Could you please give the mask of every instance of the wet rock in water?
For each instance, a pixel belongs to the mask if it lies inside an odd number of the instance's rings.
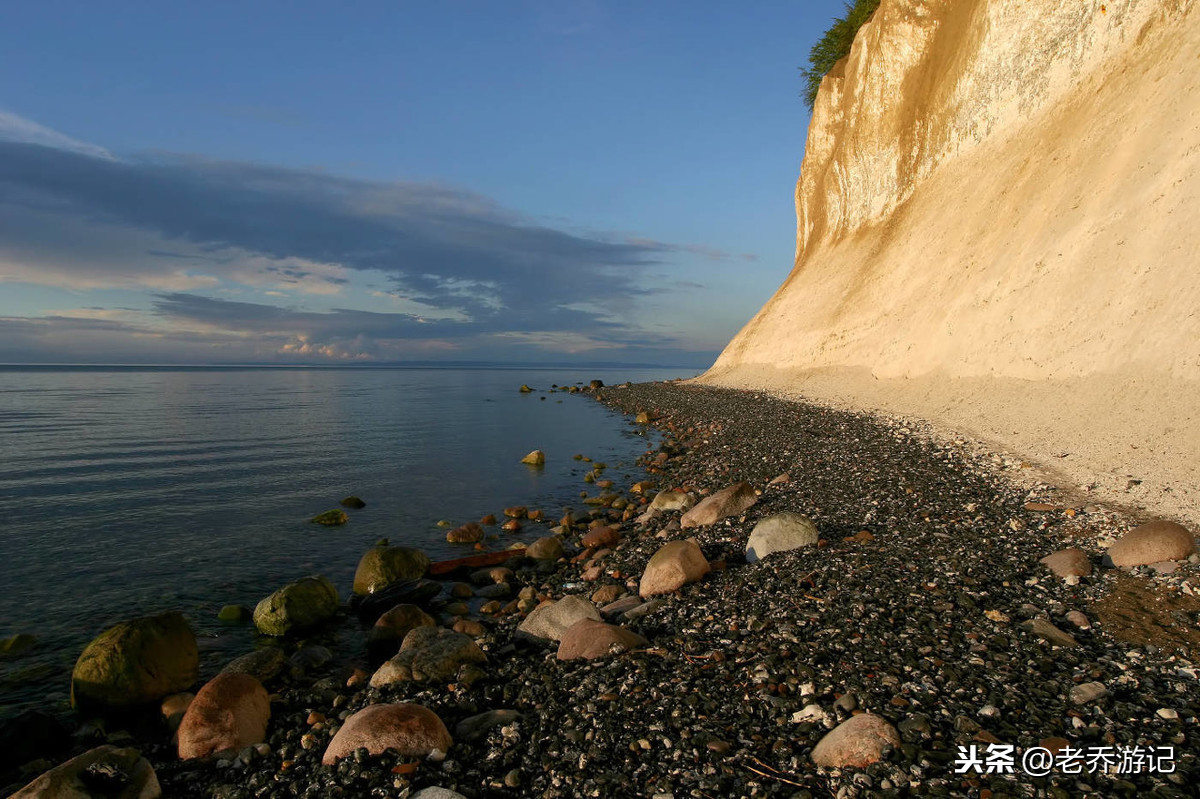
[[[1108,549],[1104,557],[1104,564],[1108,566],[1132,566],[1147,565],[1163,561],[1184,560],[1197,551],[1193,534],[1179,524],[1164,520],[1156,520],[1142,525],[1127,533]]]
[[[316,575],[302,578],[279,589],[260,601],[254,610],[253,619],[258,630],[263,634],[277,637],[311,630],[327,622],[335,616],[340,604],[338,594],[332,583],[322,576]]]
[[[658,492],[650,504],[649,509],[655,511],[685,511],[693,507],[694,503],[690,495],[681,491],[668,491]]]
[[[506,709],[492,710],[469,717],[461,721],[456,725],[454,733],[457,739],[466,742],[475,742],[485,737],[490,730],[498,726],[504,726],[522,718],[522,714],[516,710]]]
[[[352,495],[344,498],[339,503],[344,507],[354,509],[362,509],[367,505],[362,499],[357,496]]]
[[[503,509],[503,515],[509,518],[518,519],[524,518],[528,515],[528,510],[527,506],[511,506]]]
[[[420,549],[405,547],[377,546],[366,551],[357,565],[354,578],[353,589],[355,594],[364,595],[373,593],[401,580],[414,580],[422,578],[427,572],[431,562],[427,555]]]
[[[507,520],[501,525],[501,529],[507,532],[514,533],[519,531],[522,529],[522,525],[518,519],[513,518]]]
[[[713,524],[728,517],[742,513],[757,503],[757,496],[752,486],[744,481],[719,491],[703,499],[681,517],[680,524],[682,529]]]
[[[474,591],[470,585],[460,582],[450,584],[448,591],[451,597],[458,599],[468,599],[474,596]]]
[[[420,579],[418,580],[399,580],[364,597],[352,596],[351,605],[361,620],[371,624],[383,613],[400,604],[424,605],[441,593],[443,585],[436,580]]]
[[[182,760],[205,757],[215,752],[230,749],[238,749],[265,741],[270,714],[270,701],[266,690],[258,680],[248,674],[222,673],[203,686],[188,707],[179,726],[177,752]]]
[[[336,733],[323,754],[322,761],[323,765],[332,765],[363,748],[375,756],[391,750],[404,757],[426,758],[436,751],[445,754],[454,743],[443,722],[433,711],[414,703],[373,704],[349,716]]]
[[[311,519],[311,522],[326,526],[338,526],[346,524],[349,520],[348,515],[342,509],[333,509],[318,514]]]
[[[640,635],[621,627],[590,619],[582,619],[566,630],[561,639],[557,654],[558,660],[594,659],[649,645],[648,641]]]
[[[1085,577],[1092,574],[1092,565],[1086,552],[1076,548],[1069,548],[1057,551],[1040,559],[1040,563],[1049,568],[1055,575],[1063,578],[1072,577]]]
[[[163,794],[156,774],[150,763],[135,749],[104,745],[88,751],[46,772],[12,795],[9,799],[89,799],[93,797],[110,797],[114,799],[156,799]]]
[[[0,640],[0,659],[15,657],[22,654],[36,645],[37,640],[34,636],[29,634],[20,633],[1,639]]]
[[[519,389],[519,393],[532,393],[533,389],[526,384],[522,384]]]
[[[639,585],[639,595],[644,598],[656,595],[672,593],[686,584],[699,580],[710,571],[710,565],[703,555],[698,544],[694,538],[672,541],[662,546],[650,559],[646,566]]]
[[[284,671],[288,664],[287,654],[277,646],[267,646],[238,657],[231,661],[222,669],[222,673],[234,673],[247,674],[266,684],[271,682]]]
[[[289,658],[289,662],[293,667],[301,672],[311,672],[321,668],[333,660],[333,652],[326,647],[316,644],[311,644],[301,648]]]
[[[594,391],[604,387],[603,381],[598,379],[594,379],[589,382],[588,390]]]
[[[452,543],[476,543],[483,540],[485,533],[481,526],[477,523],[473,522],[469,522],[448,532],[446,538],[447,542]]]
[[[538,639],[557,642],[570,627],[582,619],[600,620],[600,614],[596,607],[584,597],[576,595],[569,595],[557,601],[546,603],[535,608],[518,626],[518,633]]]
[[[648,424],[651,422],[651,418],[648,412],[644,411],[636,413],[635,420],[635,424]]]
[[[71,695],[72,705],[86,710],[121,711],[158,701],[166,695],[190,688],[198,680],[199,658],[195,635],[182,613],[170,612],[121,623],[110,628],[88,644],[77,661],[72,674]]]
[[[820,536],[816,526],[808,516],[794,512],[781,512],[762,519],[753,528],[746,547],[746,561],[754,562],[769,554],[817,544]]]
[[[447,681],[453,679],[462,665],[487,662],[486,656],[470,636],[437,627],[420,627],[410,632],[402,642],[399,653],[383,664],[371,678],[370,685],[377,688],[399,682],[412,681]]]
[[[824,736],[812,750],[811,757],[816,765],[828,768],[856,767],[864,768],[882,759],[884,747],[900,747],[901,741],[898,732],[889,722],[877,715],[865,713],[847,719]]]
[[[502,582],[481,587],[475,592],[477,596],[487,599],[505,599],[512,595],[512,588],[510,584]]]
[[[546,536],[535,541],[527,546],[525,555],[536,560],[553,561],[563,557],[564,551],[562,540],[557,536]]]
[[[253,613],[251,609],[241,605],[230,604],[222,607],[218,614],[218,620],[227,623],[242,623],[250,621]]]
[[[521,459],[521,463],[528,465],[541,466],[545,464],[545,455],[543,451],[539,450],[533,450]]]

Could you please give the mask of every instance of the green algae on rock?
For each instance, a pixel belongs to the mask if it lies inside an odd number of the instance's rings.
[[[74,667],[71,686],[71,703],[76,707],[106,711],[124,711],[156,701],[167,695],[188,689],[198,680],[199,658],[195,635],[185,618],[179,612],[169,612],[155,616],[139,618],[118,624],[104,631],[84,649]]]
[[[327,526],[337,526],[342,525],[348,522],[349,518],[345,511],[338,509],[333,509],[321,513],[313,517],[311,522]]]
[[[254,611],[253,618],[255,625],[263,635],[282,636],[292,633],[305,631],[321,625],[335,615],[339,606],[339,597],[336,589],[330,581],[322,576],[317,575],[303,578],[281,588],[259,602]]]

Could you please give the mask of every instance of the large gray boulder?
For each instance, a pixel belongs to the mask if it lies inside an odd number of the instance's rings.
[[[754,562],[771,553],[816,545],[819,539],[819,533],[815,524],[805,515],[792,512],[781,512],[760,520],[753,528],[746,547],[746,561]]]

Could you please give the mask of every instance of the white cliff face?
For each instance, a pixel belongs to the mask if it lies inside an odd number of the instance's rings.
[[[1102,471],[1122,486],[1133,476],[1200,520],[1200,78],[1200,16],[1197,0],[886,0],[859,33],[850,55],[825,78],[816,101],[797,193],[797,253],[794,268],[778,291],[732,341],[701,381],[778,390],[931,419],[1028,453],[1050,453],[1082,480]]]
[[[910,377],[935,371],[956,376],[999,375],[1032,379],[1077,376],[1135,365],[1200,380],[1200,274],[1192,254],[1200,251],[1196,203],[1200,182],[1200,82],[1196,78],[1200,23],[1194,0],[1119,0],[1108,2],[1045,0],[884,0],[873,19],[861,29],[850,55],[824,80],[816,102],[797,194],[797,261],[785,284],[717,360],[714,375],[750,363],[795,369],[855,366],[881,377]]]

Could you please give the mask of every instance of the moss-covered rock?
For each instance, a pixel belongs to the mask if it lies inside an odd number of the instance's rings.
[[[399,580],[418,580],[426,574],[431,562],[427,555],[419,549],[404,547],[376,546],[369,550],[362,556],[355,572],[353,588],[354,593],[361,595],[371,594]]]
[[[37,643],[37,639],[31,635],[23,633],[19,633],[2,639],[0,639],[0,659],[11,657],[16,657],[31,648]]]
[[[252,611],[245,606],[233,604],[229,604],[222,607],[218,614],[218,620],[227,623],[240,623],[248,621],[252,618]]]
[[[254,610],[253,619],[258,630],[265,635],[282,636],[311,629],[324,623],[335,615],[339,607],[339,598],[336,589],[330,581],[320,575],[306,577],[287,585],[260,601]]]
[[[342,525],[348,522],[349,518],[345,511],[338,509],[333,509],[319,514],[315,516],[310,520],[314,523],[329,526],[337,526]]]
[[[72,674],[71,705],[85,709],[114,712],[128,710],[157,701],[166,696],[189,688],[198,680],[199,660],[195,635],[184,617],[177,611],[135,619],[111,627],[91,642],[77,660]]]
[[[355,495],[351,495],[342,499],[339,503],[344,507],[355,509],[363,509],[367,504],[362,499]]]

